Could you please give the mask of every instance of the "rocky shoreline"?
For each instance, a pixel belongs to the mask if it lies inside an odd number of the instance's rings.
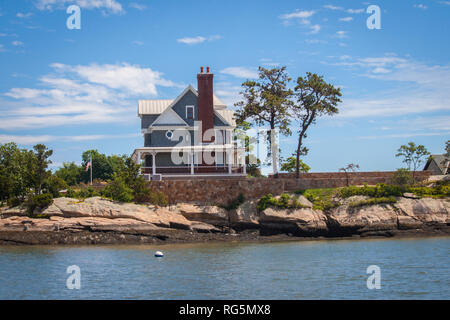
[[[234,210],[228,211],[217,206],[182,203],[167,207],[160,207],[119,203],[97,197],[80,200],[68,198],[58,198],[47,208],[35,213],[35,218],[28,217],[24,207],[2,208],[0,223],[0,245],[46,245],[125,244],[134,244],[145,243],[154,244],[223,241],[274,241],[340,238],[418,236],[450,236],[450,199],[443,199],[400,197],[395,204],[383,204],[352,207],[348,203],[365,198],[358,196],[348,198],[338,207],[325,211],[313,209],[311,203],[300,195],[301,209],[286,209],[268,208],[259,213],[256,208],[256,201],[247,201]]]

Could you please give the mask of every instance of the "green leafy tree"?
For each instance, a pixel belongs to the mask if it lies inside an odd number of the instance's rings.
[[[83,167],[82,176],[82,181],[86,183],[90,182],[90,169],[87,171],[85,171],[86,166],[90,159],[90,155],[92,155],[92,175],[93,179],[97,179],[105,181],[112,178],[114,172],[113,165],[117,164],[113,161],[117,160],[115,159],[112,161],[104,154],[99,153],[97,150],[88,150],[82,153],[82,169]]]
[[[413,176],[413,180],[415,180],[415,173],[423,161],[425,157],[429,156],[431,154],[427,150],[423,145],[417,145],[413,142],[410,142],[406,145],[402,145],[397,151],[396,157],[403,157],[403,162],[407,164],[409,170],[413,169],[412,170]]]
[[[124,178],[118,174],[114,174],[112,179],[108,181],[108,185],[103,189],[103,195],[117,201],[124,202],[131,202],[133,199],[133,190],[129,187],[127,185]]]
[[[292,157],[289,157],[283,162],[281,167],[281,171],[285,171],[290,173],[295,172],[295,171],[297,167],[297,160],[295,156],[290,156]],[[299,164],[300,172],[308,173],[311,168],[309,166],[301,160],[300,161],[300,166]]]
[[[267,125],[270,127],[269,138],[271,159],[274,175],[277,176],[278,170],[278,147],[273,140],[276,133],[275,129],[278,129],[281,134],[290,136],[291,132],[289,128],[290,120],[289,108],[291,104],[290,98],[293,92],[288,88],[288,84],[291,79],[287,74],[286,67],[267,69],[259,66],[259,80],[248,80],[242,84],[242,89],[241,94],[244,100],[235,104],[238,108],[236,112],[238,124],[248,120],[255,122],[258,126]]]
[[[83,168],[77,165],[73,162],[64,162],[62,167],[61,167],[55,171],[55,175],[60,178],[64,180],[68,185],[72,186],[77,184],[81,182],[82,180]]]
[[[42,190],[42,186],[46,180],[52,173],[48,170],[48,165],[52,163],[49,158],[53,153],[53,151],[48,149],[44,144],[38,144],[33,147],[35,156],[33,160],[33,169],[35,193],[40,196]]]
[[[44,186],[45,190],[49,193],[54,197],[59,197],[59,193],[60,191],[68,188],[68,184],[62,179],[55,175],[50,175],[45,182]]]
[[[300,166],[300,156],[307,153],[308,149],[303,146],[303,141],[307,136],[307,131],[311,124],[315,124],[318,118],[326,115],[331,116],[338,113],[337,105],[341,102],[340,98],[342,95],[339,88],[336,88],[331,84],[324,81],[323,77],[313,73],[308,72],[305,77],[298,77],[294,93],[296,101],[292,108],[294,114],[299,121],[298,137],[298,141],[296,153],[297,166],[296,167],[296,177],[299,178]]]

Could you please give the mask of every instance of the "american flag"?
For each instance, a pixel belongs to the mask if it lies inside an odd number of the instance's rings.
[[[92,165],[92,160],[90,155],[90,159],[86,166],[85,171],[88,171],[90,166]]]

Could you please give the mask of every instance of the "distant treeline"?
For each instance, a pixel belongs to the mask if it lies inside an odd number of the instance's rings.
[[[82,153],[82,161],[81,165],[71,162],[65,163],[53,173],[49,168],[53,151],[42,144],[35,145],[32,150],[18,148],[17,144],[12,143],[0,144],[0,206],[6,203],[10,206],[25,204],[31,213],[37,208],[42,208],[51,204],[52,198],[61,196],[61,191],[65,190],[65,195],[76,198],[84,198],[90,196],[100,196],[124,202],[145,202],[163,205],[167,202],[164,195],[151,191],[146,181],[140,174],[140,165],[135,163],[128,155],[115,155],[107,156],[95,150],[88,150]],[[107,185],[98,191],[86,186],[90,179],[90,170],[84,169],[92,156],[92,178],[96,181],[108,181]]]

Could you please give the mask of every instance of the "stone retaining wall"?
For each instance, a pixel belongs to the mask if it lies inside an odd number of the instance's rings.
[[[299,179],[295,179],[295,174],[280,174],[280,179],[268,178],[217,179],[172,180],[152,181],[151,188],[167,195],[169,203],[188,202],[194,202],[214,204],[228,204],[237,198],[241,192],[248,199],[256,199],[268,193],[278,195],[286,191],[294,191],[302,189],[343,187],[347,185],[347,179],[345,173],[341,172],[332,172],[330,173],[305,173],[301,174]],[[349,185],[361,185],[365,183],[372,185],[379,183],[389,183],[394,173],[395,172],[358,172],[354,173],[349,173]],[[431,173],[426,171],[415,172],[417,180],[424,180],[430,177]]]

